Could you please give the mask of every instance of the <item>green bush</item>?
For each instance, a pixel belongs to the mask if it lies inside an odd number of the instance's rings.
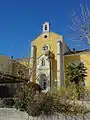
[[[2,102],[3,107],[6,107],[10,108],[14,106],[14,100],[11,98],[4,98],[3,97]]]
[[[77,104],[77,94],[73,94],[76,92],[71,89],[73,88],[67,88],[69,89],[63,88],[61,88],[61,89],[57,91],[58,90],[51,92],[37,94],[36,96],[33,96],[35,97],[31,100],[33,101],[28,102],[27,111],[29,115],[34,116],[38,116],[42,114],[47,115],[53,115],[55,113],[62,113],[68,115],[72,115],[81,114],[85,112],[84,106]]]
[[[81,105],[77,104],[77,100],[78,96],[79,96],[77,91],[76,84],[74,84],[66,88],[64,87],[62,87],[58,89],[52,90],[54,91],[45,92],[41,92],[41,90],[39,86],[40,85],[34,84],[36,83],[31,83],[31,86],[30,84],[26,84],[19,89],[16,95],[17,99],[15,99],[15,106],[17,109],[26,111],[30,116],[38,116],[42,114],[45,115],[51,115],[55,113],[61,113],[71,115],[71,114],[74,115],[84,113],[85,111],[84,107]],[[80,92],[80,89],[79,90]]]
[[[27,105],[25,101],[24,100],[20,100],[18,99],[16,100],[15,101],[14,108],[15,106],[15,108],[20,110],[21,111],[26,111],[26,105]]]
[[[65,70],[67,80],[69,81],[67,82],[71,82],[72,84],[72,82],[76,84],[77,85],[84,85],[85,83],[85,78],[87,75],[87,70],[86,72],[87,68],[83,65],[85,64],[83,62],[76,61],[69,63],[66,67],[66,72]]]
[[[79,100],[84,98],[86,90],[85,83],[85,78],[87,75],[87,70],[86,72],[87,68],[84,66],[83,62],[75,61],[70,63],[66,66],[65,77],[66,80],[65,81],[66,87],[73,86],[73,87],[75,90],[77,94],[77,99]]]
[[[53,97],[53,111],[56,113],[61,113],[72,116],[74,115],[83,114],[87,112],[87,111],[86,107],[82,104],[78,104],[78,99],[77,101],[78,95],[76,92],[77,89],[76,89],[71,86],[67,88],[63,87],[61,87],[57,92],[57,90],[51,93]]]

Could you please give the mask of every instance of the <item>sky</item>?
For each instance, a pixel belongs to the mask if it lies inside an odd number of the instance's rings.
[[[51,24],[51,31],[52,31],[64,36],[69,34],[70,29],[69,26],[71,23],[71,15],[72,11],[74,11],[78,13],[78,11],[80,8],[80,4],[84,4],[87,2],[88,5],[90,5],[90,0],[49,0],[0,0],[0,54],[2,54],[8,56],[12,56],[16,59],[19,58],[26,57],[30,56],[30,45],[31,41],[35,39],[37,36],[41,34],[42,30],[42,24],[46,21],[50,22]],[[67,40],[64,41],[70,46],[70,44],[71,42]]]

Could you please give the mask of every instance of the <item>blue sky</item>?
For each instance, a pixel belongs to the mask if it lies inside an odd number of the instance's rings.
[[[0,54],[3,54],[9,56],[14,56],[14,58],[20,58],[29,56],[30,46],[30,42],[41,33],[41,27],[44,22],[47,21],[51,23],[51,31],[55,32],[62,35],[66,35],[69,34],[69,29],[71,28],[67,27],[71,24],[71,13],[72,11],[76,11],[78,13],[79,8],[80,10],[80,4],[83,4],[87,1],[83,0],[0,0]],[[90,0],[88,0],[86,4],[90,5]],[[66,41],[70,47],[70,41],[66,40]]]

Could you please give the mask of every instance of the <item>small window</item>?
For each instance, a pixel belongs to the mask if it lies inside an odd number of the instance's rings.
[[[46,80],[44,78],[43,84],[43,88],[45,91],[46,87]]]
[[[45,25],[45,30],[47,30],[47,25]]]
[[[44,34],[44,38],[47,38],[49,36],[45,35]]]
[[[42,66],[45,66],[45,61],[46,60],[42,59]]]
[[[24,75],[23,70],[22,72],[21,70],[17,72],[18,76],[20,76],[24,77]]]

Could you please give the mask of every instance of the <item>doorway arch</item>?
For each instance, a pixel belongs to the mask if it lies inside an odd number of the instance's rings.
[[[47,88],[48,79],[46,75],[47,74],[42,74],[41,73],[40,78],[39,84],[42,89],[42,90],[46,90]]]

